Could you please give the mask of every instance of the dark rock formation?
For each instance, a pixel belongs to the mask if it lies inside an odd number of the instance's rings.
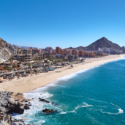
[[[13,123],[12,119],[12,115],[13,113],[22,114],[24,113],[24,109],[21,108],[21,103],[17,101],[13,102],[11,96],[13,93],[11,92],[4,91],[0,91],[0,110],[1,114],[0,112],[0,118],[2,119],[1,123],[2,121],[7,123],[11,125]]]
[[[16,96],[21,95],[23,94],[21,93],[17,93]]]
[[[39,98],[39,101],[43,101],[44,102],[49,103],[49,101],[44,99]]]
[[[30,109],[28,105],[26,103],[24,107],[25,110]]]
[[[19,103],[14,103],[11,105],[7,105],[5,106],[1,105],[8,110],[7,111],[6,113],[9,114],[13,114],[14,111],[14,113],[23,114],[24,113],[24,109],[21,108],[21,104]]]
[[[46,114],[52,114],[57,112],[57,110],[49,109],[45,108],[47,109],[43,109],[42,112]]]
[[[21,108],[21,105],[18,101],[18,103],[13,105],[13,109],[10,110],[10,111],[15,113],[22,114],[24,113],[24,109]]]

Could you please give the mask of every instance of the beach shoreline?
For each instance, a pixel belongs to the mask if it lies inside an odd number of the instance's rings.
[[[123,58],[124,55],[112,55],[108,56],[100,58],[94,58],[88,59],[83,63],[77,64],[73,64],[73,68],[65,67],[58,69],[54,70],[56,71],[52,71],[45,73],[41,73],[37,75],[33,75],[32,77],[30,76],[18,79],[16,79],[2,83],[0,85],[0,91],[8,91],[24,93],[34,90],[38,88],[40,88],[52,83],[63,77],[67,76],[73,73],[79,72],[81,70],[87,70],[98,66],[106,63],[118,60]]]

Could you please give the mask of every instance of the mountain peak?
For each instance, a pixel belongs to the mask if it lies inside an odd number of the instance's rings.
[[[106,40],[110,41],[105,37],[103,37],[99,39],[103,40]]]
[[[102,38],[107,39],[106,37],[102,37]]]
[[[119,45],[112,42],[107,39],[108,38],[103,37],[99,39],[93,43],[86,47],[89,48],[91,50],[98,50],[98,48],[102,48],[105,47],[109,48],[120,49],[121,47]]]

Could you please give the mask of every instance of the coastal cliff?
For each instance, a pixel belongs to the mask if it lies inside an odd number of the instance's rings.
[[[1,38],[0,39],[0,61],[3,62],[5,60],[9,59],[12,55],[16,53],[16,48],[12,45],[8,43],[4,40]]]

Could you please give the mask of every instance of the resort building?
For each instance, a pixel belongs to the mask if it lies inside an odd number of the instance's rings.
[[[6,70],[6,68],[12,68],[12,66],[9,61],[4,61],[6,62],[0,63],[0,70]]]
[[[51,55],[53,52],[53,48],[51,47],[47,47],[46,46],[45,51],[48,51]]]
[[[36,48],[33,49],[31,48],[29,49],[32,51],[32,55],[39,53],[38,54],[40,53],[40,49]]]
[[[72,55],[78,55],[78,51],[76,50],[72,50]]]
[[[80,53],[78,55],[81,57],[83,57],[83,51],[82,50],[78,52]]]
[[[30,54],[18,54],[14,56],[14,59],[20,61],[22,63],[32,63],[33,61],[32,55]]]
[[[33,54],[33,59],[36,60],[40,60],[44,59],[43,54],[44,53],[35,53],[37,54]]]
[[[60,47],[56,47],[56,53],[60,55],[62,55],[62,49]]]
[[[28,49],[22,49],[21,55],[22,54],[32,54],[32,50]]]

